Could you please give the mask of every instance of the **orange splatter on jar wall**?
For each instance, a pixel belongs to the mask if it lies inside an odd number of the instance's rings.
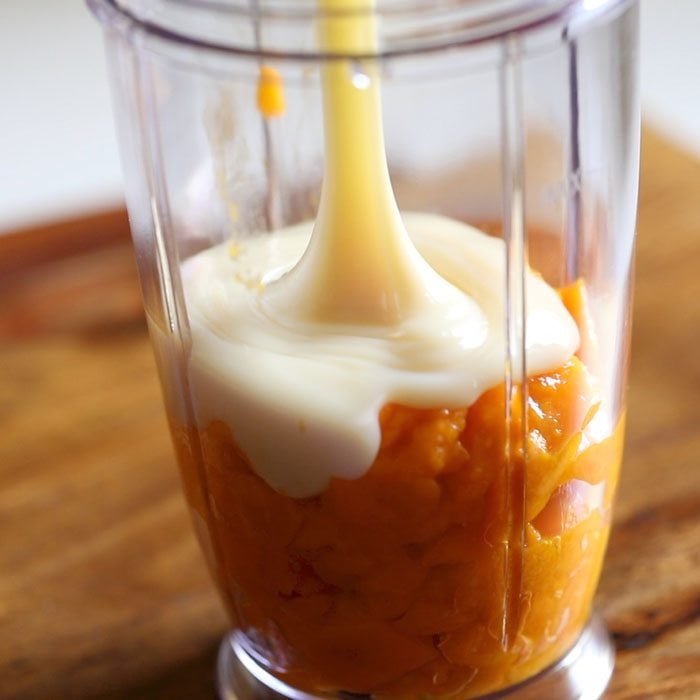
[[[294,499],[274,491],[251,467],[225,424],[216,420],[203,429],[174,425],[173,432],[188,500],[194,512],[197,532],[235,625],[257,657],[267,660],[269,670],[292,686],[315,693],[341,690],[390,698],[476,696],[512,685],[542,670],[568,652],[587,621],[608,537],[609,513],[621,457],[623,420],[608,437],[591,444],[585,429],[597,409],[587,368],[576,356],[558,370],[528,379],[526,431],[518,397],[514,401],[510,437],[511,460],[524,479],[523,530],[517,575],[519,590],[514,606],[507,604],[504,534],[509,518],[502,488],[506,457],[505,392],[503,385],[487,391],[469,409],[417,409],[390,403],[380,413],[381,447],[368,473],[356,480],[333,479],[326,490],[314,498]],[[581,291],[570,288],[562,296],[578,322],[581,317]],[[504,618],[512,633],[504,637]]]

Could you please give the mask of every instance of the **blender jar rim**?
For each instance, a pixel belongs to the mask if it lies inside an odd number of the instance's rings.
[[[370,11],[379,19],[379,51],[370,55],[319,52],[317,45],[300,42],[299,37],[308,30],[310,22],[330,14],[319,11],[317,0],[156,0],[87,0],[87,4],[103,25],[132,39],[164,41],[206,51],[282,59],[305,60],[386,58],[439,51],[487,42],[544,28],[559,27],[564,38],[593,22],[615,16],[637,0],[445,0],[439,2],[429,0],[367,0],[367,10],[358,9],[355,2],[347,9],[343,8],[343,0],[339,0],[333,16]],[[226,31],[243,26],[253,27],[249,32]],[[273,30],[270,37],[259,28],[263,25]]]

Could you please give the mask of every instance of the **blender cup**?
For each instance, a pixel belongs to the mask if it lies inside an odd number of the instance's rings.
[[[87,0],[104,28],[124,170],[127,200],[147,320],[185,493],[196,535],[230,618],[231,631],[219,649],[218,681],[221,698],[378,696],[384,698],[599,698],[613,673],[613,651],[604,624],[591,610],[610,526],[623,442],[639,150],[637,63],[638,2],[626,0],[464,0],[447,3],[368,0]],[[254,342],[230,347],[227,324],[205,328],[200,286],[219,268],[254,297],[268,281],[246,264],[251,249],[280,232],[309,230],[322,202],[324,170],[346,167],[329,156],[324,138],[324,78],[332,68],[358,92],[379,89],[388,175],[408,230],[419,215],[468,224],[485,233],[478,244],[496,249],[501,261],[484,284],[499,297],[497,377],[463,404],[416,405],[386,400],[365,423],[379,445],[363,474],[335,474],[309,491],[304,463],[319,471],[348,453],[333,425],[298,459],[299,445],[316,427],[299,419],[296,432],[286,429],[289,407],[301,394],[329,406],[344,403],[343,382],[352,358],[314,384],[266,359]],[[559,342],[546,314],[530,318],[531,285],[545,286],[575,325],[578,340],[567,358],[542,372],[530,356],[533,337]],[[371,49],[320,43],[320,24],[372,18]],[[228,319],[227,284],[220,283],[214,303]],[[361,264],[355,271],[357,293],[367,284]],[[221,265],[202,265],[215,250]],[[447,258],[469,257],[458,247]],[[377,157],[356,146],[358,158]]]

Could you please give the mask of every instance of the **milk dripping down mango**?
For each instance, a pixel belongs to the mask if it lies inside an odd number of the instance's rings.
[[[417,407],[469,406],[487,389],[501,382],[505,350],[502,285],[493,282],[503,278],[504,243],[440,215],[400,213],[391,188],[382,127],[379,66],[376,60],[347,58],[376,54],[377,42],[371,3],[361,0],[319,0],[323,15],[318,24],[322,51],[343,57],[325,61],[322,69],[325,163],[322,192],[316,221],[242,241],[232,257],[226,245],[211,249],[184,263],[183,277],[190,310],[193,344],[190,370],[197,420],[203,425],[218,417],[227,421],[256,471],[275,489],[298,498],[320,493],[331,477],[358,478],[370,467],[379,447],[378,411],[390,401]],[[578,329],[555,292],[536,275],[528,271],[526,283],[527,311],[527,367],[531,374],[561,366],[579,346]],[[262,431],[279,436],[274,442],[263,438]]]

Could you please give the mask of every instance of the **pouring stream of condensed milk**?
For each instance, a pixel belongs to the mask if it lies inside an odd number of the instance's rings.
[[[324,60],[322,69],[325,151],[325,172],[317,221],[245,239],[232,255],[227,244],[204,251],[184,263],[183,278],[192,342],[188,371],[197,420],[202,428],[217,420],[225,423],[254,470],[274,488],[292,497],[310,497],[322,492],[331,478],[359,479],[371,466],[380,446],[379,411],[390,401],[419,408],[457,408],[471,405],[486,390],[503,382],[505,354],[504,275],[504,243],[459,222],[431,214],[400,214],[390,184],[384,145],[377,60],[348,59],[377,54],[377,42],[372,0],[319,0],[321,50],[344,58]],[[530,270],[525,278],[528,371],[534,374],[558,368],[576,351],[580,340],[576,326],[554,290]],[[352,68],[361,64],[360,80]]]
[[[375,59],[356,63],[362,72],[354,72],[352,62],[344,58],[325,62],[322,69],[322,82],[325,146],[325,168],[320,204],[310,244],[298,265],[265,291],[264,303],[275,315],[297,324],[341,326],[348,325],[373,327],[375,332],[390,332],[402,321],[422,315],[426,321],[440,315],[442,325],[452,325],[455,332],[475,312],[468,298],[434,272],[417,252],[407,233],[392,191],[386,159],[382,123],[378,67]],[[324,53],[346,56],[373,56],[378,51],[373,3],[369,0],[318,0],[322,18],[319,22],[320,47]]]

